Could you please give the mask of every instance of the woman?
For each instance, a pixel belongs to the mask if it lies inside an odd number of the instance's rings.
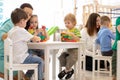
[[[92,51],[93,43],[97,36],[97,34],[100,28],[100,15],[96,13],[91,13],[89,16],[89,17],[85,26],[81,31],[81,39],[86,41],[86,46],[87,44],[86,48],[87,50]],[[86,56],[86,70],[88,70],[92,71],[92,57],[88,56]]]

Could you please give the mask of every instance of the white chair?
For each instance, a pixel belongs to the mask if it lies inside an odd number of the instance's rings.
[[[93,59],[93,68],[92,66],[93,73],[93,77],[96,71],[98,74],[99,72],[104,73],[109,73],[109,76],[112,76],[112,56],[102,56],[100,49],[96,49],[96,43],[94,41],[93,46],[93,57],[92,55]],[[100,61],[103,60],[104,62],[105,67],[104,68],[100,68]],[[97,63],[97,70],[95,70],[95,61],[99,61]],[[109,66],[109,71],[107,67],[107,63],[108,61],[110,65]]]
[[[85,56],[91,56],[93,58],[92,63],[92,67],[93,77],[95,74],[95,72],[100,73],[100,72],[103,73],[109,73],[109,76],[112,76],[112,63],[111,65],[112,61],[112,56],[102,56],[101,53],[100,48],[98,48],[98,45],[97,47],[95,42],[93,42],[93,49],[94,50],[90,51],[86,49],[85,52]],[[100,68],[100,61],[103,60],[104,62],[105,68]],[[95,70],[95,61],[97,61],[97,70]],[[107,60],[109,62],[110,66],[109,65],[109,69],[108,71],[107,64]],[[87,45],[86,44],[86,46],[87,46]],[[97,49],[96,50],[96,48],[97,48]],[[85,68],[85,70],[86,70],[86,69]]]
[[[18,71],[18,80],[19,80],[23,79],[21,78],[19,73],[21,72],[19,71],[28,70],[34,70],[34,80],[38,80],[38,64],[14,64],[13,61],[13,46],[12,41],[8,38],[4,40],[4,80],[9,80],[13,80],[13,71]],[[9,75],[9,79],[8,78]]]

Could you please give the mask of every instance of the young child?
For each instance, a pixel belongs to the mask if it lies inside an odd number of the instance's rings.
[[[100,45],[101,52],[103,56],[112,56],[113,52],[112,49],[112,41],[110,41],[115,39],[115,35],[110,31],[110,28],[109,30],[111,20],[110,19],[108,16],[102,16],[101,19],[101,26],[97,36],[96,43]]]
[[[47,27],[43,26],[41,27],[43,28],[39,28],[38,25],[38,16],[36,15],[32,15],[30,19],[29,20],[28,24],[26,28],[28,31],[29,32],[33,35],[35,35],[41,38],[41,42],[43,42],[49,40],[49,36],[48,33],[47,33],[45,28]],[[29,49],[30,53],[34,54],[42,58],[43,60],[44,58],[44,50],[40,49],[30,49],[30,51]]]
[[[42,80],[43,78],[43,66],[44,64],[42,59],[41,58],[34,55],[29,55],[28,51],[27,53],[28,49],[27,42],[31,40],[34,42],[40,42],[41,38],[40,40],[40,37],[35,36],[31,35],[28,31],[23,28],[25,28],[28,16],[27,16],[26,12],[25,12],[21,9],[20,8],[16,8],[13,12],[12,10],[11,17],[11,19],[14,25],[14,27],[8,32],[8,36],[13,42],[13,55],[14,53],[13,59],[14,63],[21,63],[26,64],[30,63],[28,64],[33,63],[31,64],[36,63],[38,63],[38,80]],[[31,75],[30,73],[29,75]]]
[[[120,39],[120,18],[119,16],[116,20],[116,29],[115,27],[116,31],[116,36],[115,41],[112,47],[113,52],[112,59],[112,70],[113,80],[117,80],[116,79],[117,74],[116,76],[117,66],[117,43]]]
[[[73,76],[74,70],[73,71],[72,67],[76,62],[78,58],[78,49],[76,48],[72,49],[68,49],[67,52],[63,52],[59,57],[60,65],[61,67],[65,67],[65,69],[58,74],[58,77],[61,79],[66,75],[65,79],[67,79],[71,78],[72,74]],[[71,36],[73,40],[78,41],[80,40],[80,32],[76,27],[75,29],[76,21],[75,15],[74,15],[70,13],[66,15],[64,19],[64,22],[67,29],[68,30],[63,33],[70,36]]]
[[[13,24],[11,20],[12,19],[8,19],[1,25],[0,30],[0,75],[1,73],[4,74],[4,40],[7,36],[8,31],[12,28],[13,28],[14,25]],[[28,20],[30,18],[32,14],[34,9],[33,8],[31,4],[27,3],[22,3],[20,7],[22,9],[27,13],[28,17]],[[14,77],[17,78],[17,74],[15,73],[14,72]]]
[[[39,28],[38,25],[38,16],[36,15],[32,15],[29,21],[29,26],[28,24],[29,28],[28,26],[28,32],[29,32],[34,35],[36,35],[40,37],[41,37],[42,40],[40,41],[45,41],[49,39],[49,36],[47,32],[46,31],[46,27],[44,26],[41,27],[43,28]]]

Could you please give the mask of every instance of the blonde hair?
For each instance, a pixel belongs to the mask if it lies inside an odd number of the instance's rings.
[[[111,20],[110,19],[108,16],[101,16],[101,25],[104,25],[108,23],[109,21],[109,24]]]
[[[74,14],[70,13],[66,15],[64,19],[64,22],[67,20],[71,21],[73,25],[74,23],[74,27],[75,26],[77,22],[76,23],[76,18]]]

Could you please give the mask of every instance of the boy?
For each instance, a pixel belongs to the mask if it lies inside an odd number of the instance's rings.
[[[29,55],[28,51],[27,53],[28,49],[27,42],[31,40],[34,42],[39,42],[41,39],[39,37],[31,35],[29,32],[24,29],[25,28],[28,17],[26,13],[23,9],[16,8],[13,12],[12,10],[11,17],[11,19],[14,25],[14,27],[8,32],[8,36],[13,42],[13,54],[14,54],[13,58],[13,62],[16,63],[21,63],[25,64],[30,63],[38,63],[38,80],[42,80],[43,78],[43,64],[44,66],[43,61],[40,57],[33,55]],[[31,75],[33,74],[28,74]]]
[[[66,75],[65,79],[67,79],[71,78],[74,72],[74,69],[73,71],[72,67],[76,62],[78,58],[78,49],[76,48],[72,49],[68,49],[67,52],[63,52],[60,56],[59,59],[61,67],[65,67],[65,69],[58,74],[58,77],[61,79]],[[76,19],[75,15],[74,15],[70,13],[66,15],[64,19],[64,22],[67,29],[67,31],[63,32],[65,34],[71,36],[71,40],[80,41],[80,31],[75,27],[76,23]]]
[[[14,26],[11,20],[12,19],[9,19],[7,20],[1,25],[0,30],[0,67],[1,65],[0,70],[0,75],[2,73],[3,75],[4,71],[4,41],[3,41],[7,36],[7,32]],[[27,13],[28,17],[28,20],[31,16],[33,11],[33,8],[31,4],[27,3],[23,3],[20,7],[22,9]]]
[[[112,48],[111,40],[113,39],[114,41],[115,37],[111,31],[109,29],[110,25],[110,21],[111,21],[109,17],[107,16],[102,16],[101,19],[101,26],[97,36],[96,43],[100,45],[101,52],[103,56],[112,56],[113,53]]]

